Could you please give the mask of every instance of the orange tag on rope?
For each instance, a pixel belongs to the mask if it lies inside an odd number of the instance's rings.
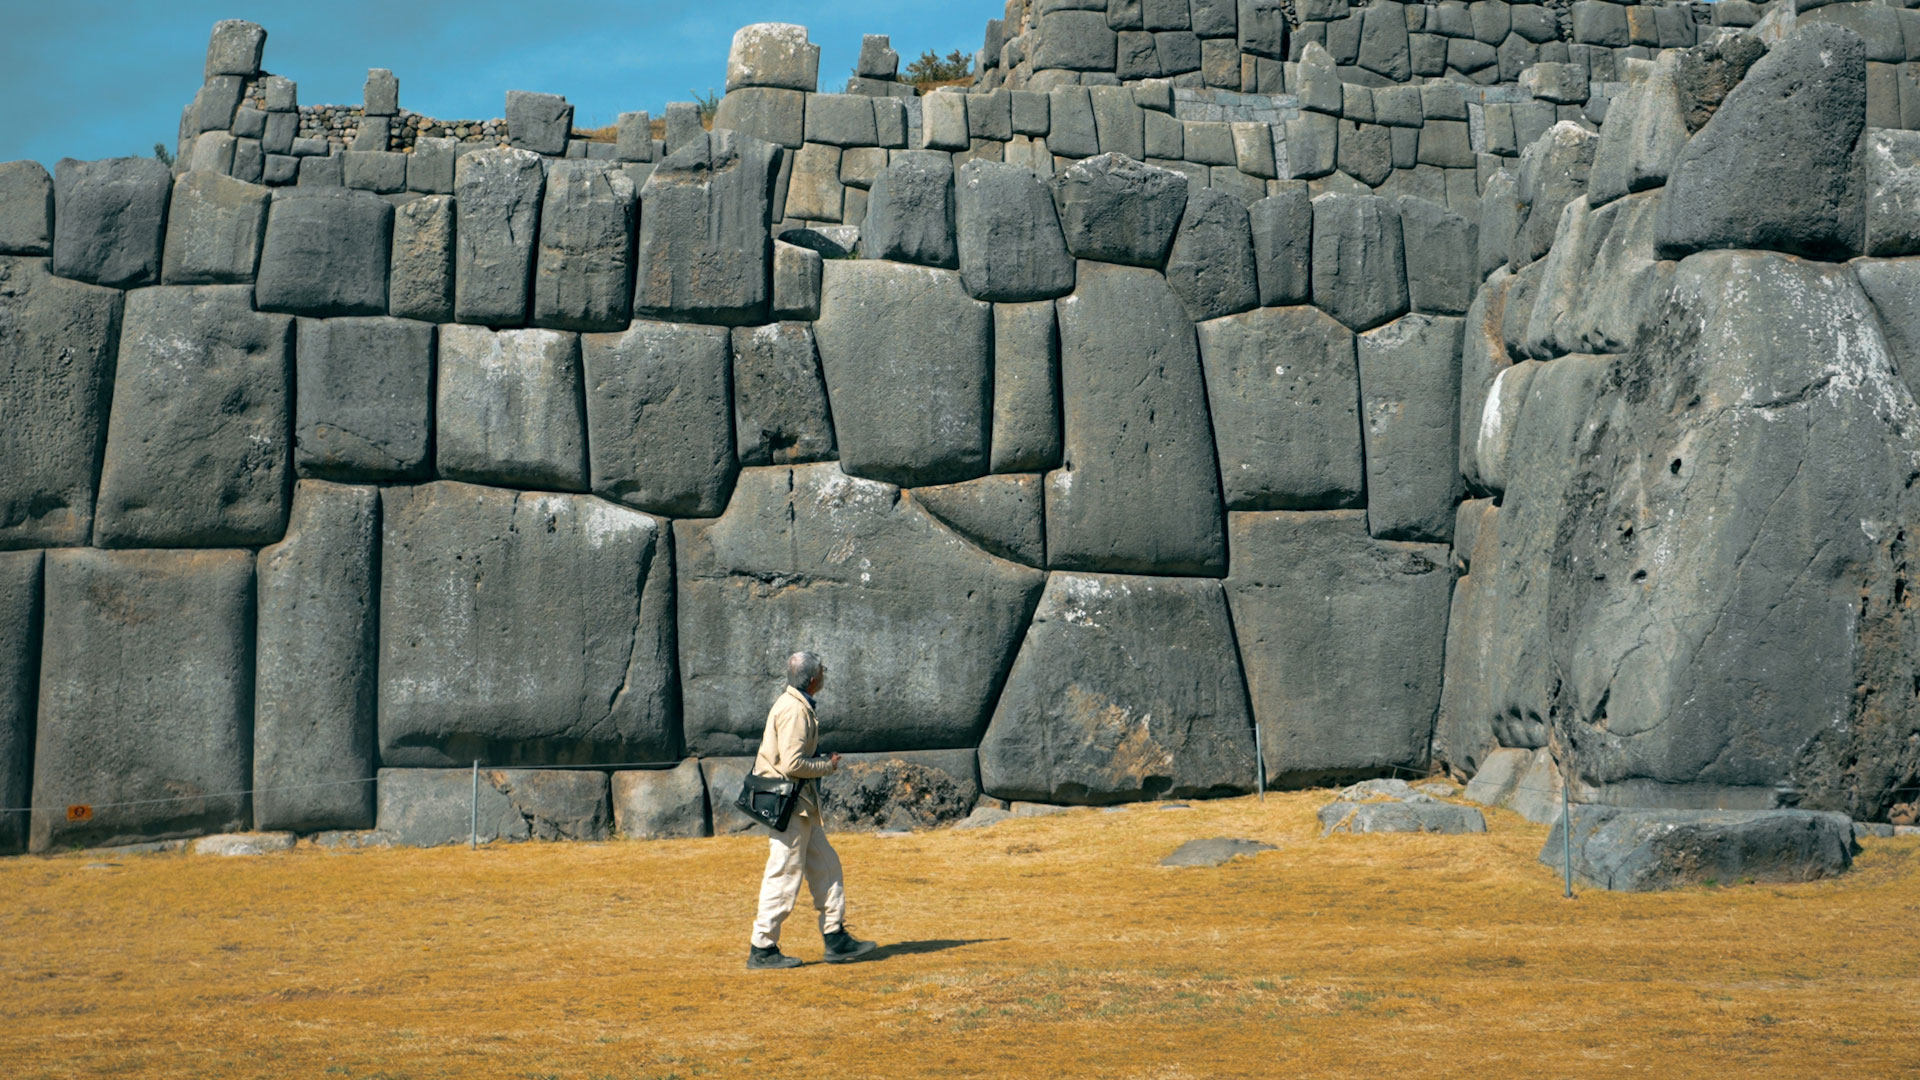
[[[67,807],[66,815],[69,822],[87,822],[93,819],[93,809],[90,805],[82,804],[74,804]]]

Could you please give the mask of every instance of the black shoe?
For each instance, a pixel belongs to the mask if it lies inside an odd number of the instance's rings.
[[[746,964],[749,970],[776,970],[794,968],[802,965],[803,961],[797,958],[787,956],[781,953],[777,946],[764,948],[753,945]]]
[[[877,947],[875,942],[858,940],[844,928],[825,935],[825,961],[829,963],[839,963],[851,960],[871,952]]]

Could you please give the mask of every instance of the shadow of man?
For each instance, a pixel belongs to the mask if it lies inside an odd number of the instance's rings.
[[[870,962],[894,957],[927,954],[978,944],[991,943],[1008,940],[1004,938],[988,939],[940,939],[883,944],[855,962]]]

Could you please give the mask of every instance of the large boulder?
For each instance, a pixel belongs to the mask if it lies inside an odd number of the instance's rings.
[[[482,769],[476,774],[468,768],[446,769],[383,768],[378,775],[378,829],[398,845],[428,847],[467,843],[474,839],[482,843],[540,840],[606,840],[611,823],[608,776],[605,772],[513,769]]]
[[[9,809],[30,806],[37,681],[41,647],[41,602],[43,555],[38,551],[0,553],[0,806]],[[0,855],[16,854],[26,850],[29,820],[26,814],[0,813]]]
[[[503,765],[673,760],[679,756],[678,705],[673,663],[675,630],[671,542],[661,521],[588,495],[533,494],[444,482],[383,489],[379,719],[380,757],[385,765],[440,767],[478,760]]]
[[[1044,180],[1029,168],[975,158],[961,167],[957,176],[955,221],[961,277],[970,294],[977,299],[999,302],[1039,301],[1060,296],[1074,288],[1075,262],[1067,247],[1055,204]]]
[[[1463,319],[1413,314],[1359,336],[1357,349],[1364,425],[1368,529],[1375,538],[1446,543],[1451,539],[1455,507],[1461,488],[1457,465],[1459,371]]]
[[[811,323],[787,321],[759,327],[738,327],[731,330],[733,425],[737,458],[742,466],[785,465],[832,459],[837,454],[834,428]]]
[[[537,489],[579,491],[588,489],[579,338],[573,333],[548,330],[492,330],[476,326],[448,325],[439,328],[436,400],[436,461],[439,474],[449,479]]]
[[[950,268],[959,266],[955,235],[954,171],[951,154],[940,151],[897,151],[890,164],[873,179],[861,235],[860,254],[866,258]]]
[[[625,333],[583,335],[582,346],[592,489],[601,496],[648,512],[670,516],[710,517],[724,511],[737,469],[729,389],[731,365],[728,329],[721,327],[635,321]]]
[[[1679,258],[1696,251],[1718,248],[1767,249],[1819,259],[1845,260],[1863,250],[1865,219],[1857,146],[1866,121],[1866,61],[1863,41],[1851,31],[1831,24],[1806,24],[1752,65],[1703,128],[1688,143],[1671,170],[1655,233],[1662,258]]]
[[[1230,515],[1233,562],[1226,589],[1256,721],[1260,724],[1268,783],[1290,787],[1425,766],[1441,691],[1451,582],[1444,545],[1385,542],[1369,537],[1362,511],[1239,513]]]
[[[1318,818],[1323,827],[1323,836],[1338,832],[1352,834],[1397,833],[1474,834],[1487,832],[1484,816],[1476,809],[1438,800],[1428,795],[1414,791],[1401,780],[1366,783],[1343,791],[1340,799],[1321,808]]]
[[[1409,303],[1401,219],[1395,204],[1377,196],[1334,191],[1312,200],[1312,303],[1355,331],[1364,331],[1388,322],[1407,312]]]
[[[300,475],[337,480],[394,480],[423,478],[431,468],[432,412],[434,389],[435,328],[428,323],[385,317],[300,320],[297,333],[294,425],[295,463]]]
[[[1056,573],[1051,577],[978,752],[983,790],[998,798],[1054,803],[1107,804],[1138,800],[1239,794],[1254,788],[1257,768],[1251,719],[1224,596],[1218,581]]]
[[[868,260],[830,260],[824,267],[822,310],[814,331],[829,395],[842,466],[849,474],[909,486],[958,482],[987,472],[992,372],[991,306],[968,297],[958,273],[934,268]]]
[[[742,28],[734,35],[728,59],[726,88],[729,93],[743,87],[771,87],[810,92],[817,90],[820,47],[809,42],[806,27],[784,23],[757,23]]]
[[[253,741],[253,825],[260,829],[311,832],[329,829],[367,829],[374,824],[374,790],[369,780],[375,767],[375,718],[377,619],[374,606],[378,568],[380,494],[377,489],[306,480],[297,486],[286,540],[262,550],[258,558],[257,655]]]
[[[1460,316],[1468,310],[1481,278],[1477,264],[1478,229],[1475,223],[1435,201],[1413,196],[1402,196],[1394,202],[1401,221],[1409,304],[1414,312]]]
[[[66,280],[50,273],[47,259],[0,257],[0,414],[7,419],[0,427],[0,547],[74,546],[87,543],[91,537],[97,474],[111,400],[114,368],[121,337],[122,295],[117,291]]]
[[[825,658],[830,681],[820,703],[821,749],[848,752],[975,745],[1046,576],[1039,571],[996,559],[948,530],[892,486],[848,476],[830,464],[744,470],[726,514],[713,521],[679,521],[680,657],[688,748],[702,755],[750,754],[757,748],[787,653],[805,647]]]
[[[772,182],[777,172],[780,148],[769,142],[719,129],[676,150],[655,168],[641,192],[642,209],[635,266],[634,312],[648,317],[748,326],[764,321],[770,294]]]
[[[166,164],[150,158],[116,158],[96,161],[60,160],[54,174],[55,229],[52,248],[52,270],[59,276],[114,288],[133,288],[158,283],[162,266],[162,252],[172,179]]]
[[[173,188],[168,219],[168,234],[162,268],[162,281],[169,285],[229,284],[252,282],[260,253],[270,194],[269,188],[210,172],[188,172]]]
[[[1224,190],[1202,189],[1191,194],[1165,270],[1169,284],[1196,322],[1233,314],[1255,307],[1260,301],[1253,238],[1245,202]]]
[[[253,676],[254,558],[247,550],[114,552],[79,549],[51,552],[45,566],[45,616],[34,768],[30,847],[34,852],[237,831],[246,828]],[[71,821],[66,806],[93,806],[92,816]]]
[[[266,544],[281,538],[292,476],[290,440],[295,319],[253,312],[246,286],[155,287],[134,292],[127,300],[102,468],[93,540],[100,547],[204,547]]]
[[[314,317],[387,315],[388,311],[388,280],[394,213],[392,203],[370,192],[334,187],[279,188],[270,206],[253,298],[258,309]]]
[[[975,750],[963,749],[847,755],[837,771],[819,782],[821,805],[827,828],[836,831],[924,830],[955,823],[969,815],[980,794]]]
[[[1054,175],[1050,183],[1068,249],[1078,259],[1157,268],[1164,266],[1189,198],[1189,184],[1183,173],[1147,165],[1120,153],[1108,153],[1080,161]]]
[[[1059,466],[1062,448],[1058,377],[1059,345],[1055,306],[1051,301],[994,305],[994,368],[990,467],[997,473],[1043,471]]]
[[[1141,268],[1082,262],[1075,292],[1057,302],[1066,467],[1049,474],[1047,484],[1049,565],[1058,569],[1131,573],[1222,574],[1226,563],[1223,513],[1204,378],[1191,321],[1160,274]]]
[[[612,774],[611,794],[615,831],[622,837],[630,839],[656,839],[701,837],[713,835],[705,784],[697,759],[687,759],[672,769],[620,771]]]
[[[626,327],[631,312],[633,248],[637,205],[635,184],[612,162],[564,160],[551,164],[539,217],[539,238],[533,284],[533,320],[536,325],[583,331],[612,331]]]
[[[455,317],[462,322],[496,326],[518,327],[526,322],[544,184],[541,156],[529,150],[496,147],[459,156],[455,169]]]
[[[1590,887],[1629,892],[1658,891],[1712,883],[1759,882],[1805,882],[1835,877],[1852,867],[1852,822],[1843,814],[1793,810],[1740,811],[1640,810],[1584,805],[1572,808],[1572,876]],[[1541,851],[1540,861],[1564,873],[1568,845],[1565,825],[1557,822]]]

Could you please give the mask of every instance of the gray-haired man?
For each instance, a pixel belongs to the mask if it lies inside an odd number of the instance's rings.
[[[817,656],[805,651],[792,654],[787,660],[787,686],[770,711],[753,770],[756,776],[802,781],[798,802],[787,829],[772,835],[747,966],[755,970],[797,967],[802,961],[779,952],[778,943],[782,925],[795,906],[803,878],[810,889],[824,938],[826,962],[844,962],[872,951],[876,944],[856,939],[846,930],[844,886],[840,859],[826,836],[816,780],[838,770],[840,756],[816,757],[818,730],[813,703],[826,678],[825,666]]]

